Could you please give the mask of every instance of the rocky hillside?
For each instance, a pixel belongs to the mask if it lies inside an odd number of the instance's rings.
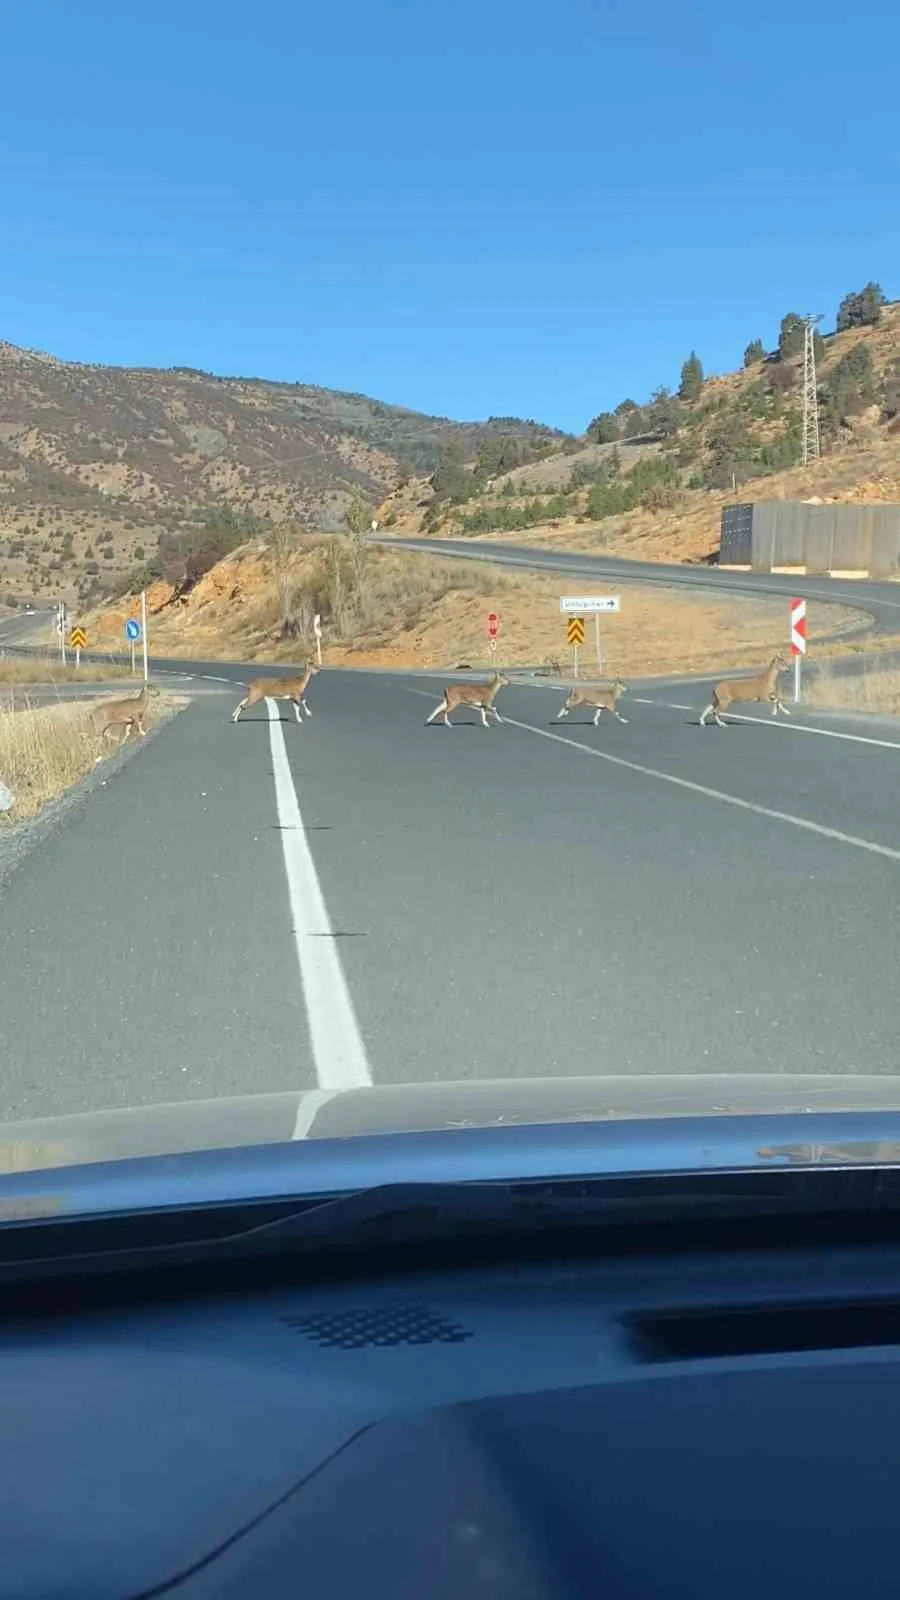
[[[447,447],[469,460],[491,441],[504,440],[523,461],[558,448],[567,438],[557,431],[513,418],[463,425],[351,394],[304,385],[220,377],[188,369],[127,369],[66,363],[44,354],[0,343],[0,597],[98,593],[120,585],[125,572],[154,555],[161,532],[186,532],[226,513],[239,521],[292,518],[304,526],[340,527],[346,506],[356,497],[371,506],[412,473],[430,473]]]
[[[708,378],[694,353],[685,362],[677,392],[660,389],[642,406],[628,399],[594,418],[578,451],[570,447],[529,463],[490,471],[490,456],[483,448],[472,472],[445,471],[401,485],[387,496],[378,513],[383,524],[396,532],[549,540],[654,559],[697,560],[715,556],[721,507],[736,495],[748,499],[782,497],[900,501],[900,304],[884,302],[873,285],[843,303],[834,332],[815,337],[822,455],[801,467],[803,326],[792,313],[783,319],[777,343],[767,351],[760,340],[750,341],[741,371]]]

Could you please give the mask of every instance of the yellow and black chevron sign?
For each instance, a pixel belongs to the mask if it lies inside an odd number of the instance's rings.
[[[585,634],[585,626],[583,617],[572,616],[567,619],[567,642],[569,646],[579,646],[584,644]]]
[[[80,626],[76,625],[71,631],[70,636],[70,644],[72,648],[81,649],[85,648],[87,643],[87,637],[84,629]]]

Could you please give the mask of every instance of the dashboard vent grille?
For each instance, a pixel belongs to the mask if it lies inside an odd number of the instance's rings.
[[[415,1346],[439,1343],[459,1343],[473,1336],[471,1331],[425,1307],[411,1306],[391,1306],[326,1312],[305,1316],[287,1317],[282,1320],[295,1331],[304,1335],[320,1346],[350,1350],[369,1347]]]

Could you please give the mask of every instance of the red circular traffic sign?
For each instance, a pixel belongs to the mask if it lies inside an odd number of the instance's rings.
[[[492,611],[488,616],[487,621],[487,629],[488,633],[491,638],[496,638],[499,632],[499,615]]]

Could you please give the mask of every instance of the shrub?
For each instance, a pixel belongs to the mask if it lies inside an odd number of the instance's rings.
[[[767,380],[770,391],[774,394],[783,394],[794,388],[797,377],[796,369],[789,364],[781,362],[772,366],[767,373]]]

